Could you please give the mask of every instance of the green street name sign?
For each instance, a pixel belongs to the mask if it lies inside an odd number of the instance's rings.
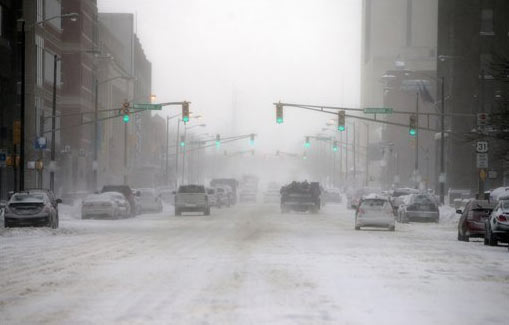
[[[363,109],[363,113],[368,114],[392,114],[393,110],[393,108],[385,107],[368,107]]]
[[[151,110],[162,110],[162,105],[158,104],[134,104],[133,107],[134,109]]]

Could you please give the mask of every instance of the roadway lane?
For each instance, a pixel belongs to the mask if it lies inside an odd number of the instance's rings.
[[[214,210],[211,216],[172,216],[171,211],[156,215],[144,215],[125,220],[78,220],[71,216],[61,221],[61,229],[0,229],[0,324],[38,323],[93,324],[101,323],[244,324],[370,324],[374,323],[411,324],[508,324],[506,303],[509,299],[509,255],[506,247],[484,247],[481,242],[466,243],[457,241],[453,223],[435,224],[398,224],[395,232],[380,230],[354,231],[353,226],[353,213],[342,205],[325,207],[320,215],[294,214],[280,214],[277,206],[245,205],[227,209]]]

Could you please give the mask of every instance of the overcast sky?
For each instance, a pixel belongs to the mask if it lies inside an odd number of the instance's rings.
[[[319,132],[329,118],[328,115],[291,109],[285,109],[285,121],[283,125],[276,125],[273,102],[278,101],[312,104],[344,105],[357,108],[359,104],[360,65],[361,0],[104,0],[97,0],[100,12],[125,12],[137,14],[137,33],[153,68],[153,92],[161,102],[187,100],[192,102],[191,110],[203,113],[209,134],[220,133],[225,136],[255,132],[260,135],[258,143],[266,150],[277,148],[284,150],[295,150],[296,145],[302,143],[304,135]],[[176,107],[169,113],[174,114]]]

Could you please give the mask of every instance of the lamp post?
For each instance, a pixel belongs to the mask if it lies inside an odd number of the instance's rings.
[[[184,146],[183,152],[183,156],[182,173],[182,183],[186,182],[185,181],[185,177],[186,169],[185,171],[186,163],[186,149]],[[187,134],[187,130],[198,127],[206,127],[206,124],[197,124],[199,125],[195,125],[188,127],[184,127],[184,139],[186,139]]]

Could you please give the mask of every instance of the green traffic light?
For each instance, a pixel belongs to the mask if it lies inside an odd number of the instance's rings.
[[[184,116],[183,118],[183,122],[189,122],[189,117],[188,116]]]
[[[180,146],[183,147],[185,146],[185,142],[181,141],[183,142],[180,142]]]
[[[278,117],[276,120],[276,121],[278,124],[282,124],[283,122],[283,118],[282,117]]]
[[[409,135],[414,136],[418,135],[417,134],[417,133],[416,129],[410,129],[409,131]]]
[[[124,114],[123,117],[123,121],[124,123],[128,123],[130,120],[130,118],[128,114]]]
[[[341,132],[345,131],[345,126],[344,125],[340,125],[339,127],[338,125],[338,131],[342,131]]]
[[[305,145],[306,148],[309,148],[311,146],[310,142],[306,142]]]
[[[336,152],[338,151],[338,148],[337,147],[333,147],[333,151]]]
[[[215,144],[216,144],[216,148],[219,148],[220,146],[220,141],[216,141]]]

